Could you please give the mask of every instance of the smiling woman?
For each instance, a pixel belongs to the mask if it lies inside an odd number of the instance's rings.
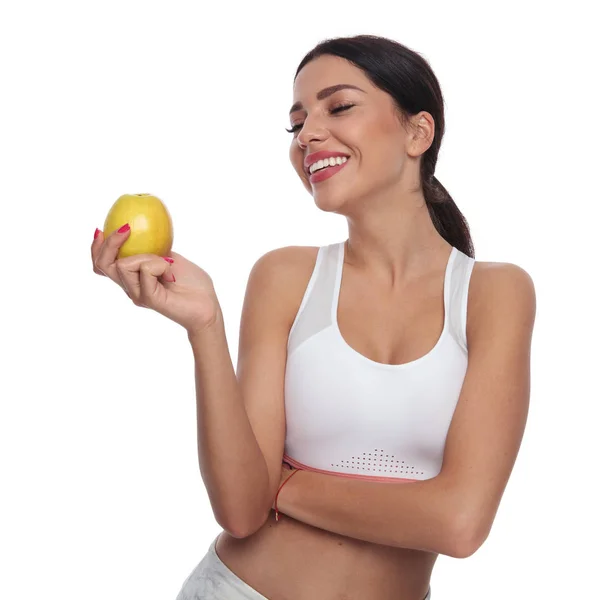
[[[196,363],[199,454],[202,476],[216,517],[223,530],[182,586],[178,599],[273,599],[422,600],[432,598],[431,575],[439,553],[458,558],[471,556],[486,540],[515,461],[525,427],[529,398],[529,357],[535,313],[535,293],[532,280],[522,268],[509,263],[475,261],[468,223],[434,173],[444,130],[443,96],[434,73],[421,55],[390,39],[367,35],[325,40],[305,56],[296,72],[290,116],[290,161],[318,208],[347,217],[349,238],[319,247],[286,246],[261,256],[250,272],[242,314],[237,375],[232,366],[221,319],[189,336]]]

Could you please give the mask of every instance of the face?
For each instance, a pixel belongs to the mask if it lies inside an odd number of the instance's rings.
[[[290,159],[298,175],[321,209],[346,214],[352,206],[376,195],[386,196],[386,192],[406,184],[409,179],[412,186],[415,173],[418,181],[419,157],[431,144],[414,141],[415,135],[404,130],[391,96],[373,85],[363,72],[351,63],[337,56],[323,55],[305,65],[296,78],[293,91],[293,103],[290,121],[293,137],[290,149]],[[310,155],[322,151],[343,153],[348,159],[342,166],[326,168],[311,182],[311,176],[305,169],[305,160]],[[425,129],[421,137],[433,132],[433,121],[428,113],[421,112],[417,116],[421,122],[425,121]],[[355,87],[334,89],[341,84],[347,84]]]

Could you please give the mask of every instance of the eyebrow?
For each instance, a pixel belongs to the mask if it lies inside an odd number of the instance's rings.
[[[317,100],[322,100],[333,94],[338,91],[344,89],[355,89],[365,93],[362,89],[357,86],[350,84],[339,84],[327,87],[318,92],[316,96]],[[301,102],[297,102],[292,105],[289,114],[303,108],[303,104]]]

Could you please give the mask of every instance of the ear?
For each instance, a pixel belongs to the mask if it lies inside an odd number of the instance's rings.
[[[427,151],[432,144],[435,134],[435,123],[431,114],[425,111],[422,111],[410,119],[411,128],[410,141],[407,150],[411,156],[418,157]]]

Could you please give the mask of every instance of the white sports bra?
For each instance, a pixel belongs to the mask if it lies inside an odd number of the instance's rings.
[[[285,378],[285,400],[286,432],[283,459],[295,468],[323,473],[384,482],[425,480],[434,477],[440,472],[447,433],[461,391],[468,360],[466,329],[468,287],[475,260],[453,247],[447,264],[444,281],[444,326],[436,345],[425,355],[408,363],[393,365],[373,361],[350,347],[341,335],[337,322],[337,312],[346,242],[339,242],[319,248],[314,268],[288,337],[288,351]]]

